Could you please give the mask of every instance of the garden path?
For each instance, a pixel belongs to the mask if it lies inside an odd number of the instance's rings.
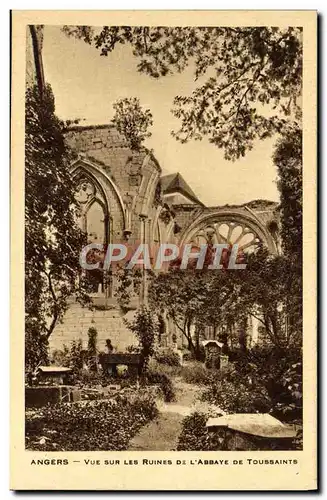
[[[181,432],[183,418],[190,414],[201,404],[196,401],[203,389],[195,384],[188,384],[184,382],[179,378],[175,378],[174,382],[176,393],[175,401],[170,403],[165,403],[158,401],[159,416],[141,429],[139,433],[134,437],[129,446],[129,450],[134,451],[164,451],[175,450],[177,446],[178,438]]]

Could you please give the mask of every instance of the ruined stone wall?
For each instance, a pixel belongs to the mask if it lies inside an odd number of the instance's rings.
[[[125,209],[126,219],[124,229],[130,231],[130,243],[139,242],[142,237],[142,227],[139,216],[144,215],[151,219],[155,212],[154,200],[156,187],[160,176],[161,170],[152,153],[144,148],[139,151],[131,151],[126,141],[111,124],[106,126],[73,127],[66,134],[66,141],[82,160],[84,158],[93,163],[109,177],[118,188]]]
[[[67,312],[62,323],[57,326],[50,338],[49,346],[51,351],[58,349],[62,349],[64,345],[70,346],[72,341],[81,339],[83,343],[83,348],[87,348],[88,337],[87,332],[90,327],[96,328],[98,335],[98,341],[97,346],[100,351],[105,351],[105,342],[107,338],[111,340],[116,352],[124,352],[127,346],[137,344],[136,338],[130,330],[125,325],[123,318],[130,319],[131,312],[124,316],[115,308],[108,310],[90,310],[81,306],[77,303],[72,303]]]
[[[139,243],[143,237],[144,229],[147,243],[152,243],[154,230],[153,223],[158,209],[154,202],[156,187],[160,176],[161,170],[152,153],[144,149],[139,152],[131,151],[125,140],[112,125],[88,127],[73,127],[66,133],[66,141],[76,154],[77,158],[72,166],[72,175],[76,181],[76,187],[85,179],[96,180],[96,190],[101,192],[108,203],[110,221],[110,242],[115,243],[126,242],[126,230],[128,230],[129,244]],[[113,303],[111,310],[90,310],[72,302],[65,316],[63,322],[56,327],[50,339],[50,350],[61,349],[64,344],[69,345],[72,340],[82,339],[85,347],[87,343],[87,334],[89,327],[97,328],[99,349],[104,349],[106,339],[110,338],[114,347],[121,352],[128,346],[136,342],[134,336],[126,327],[120,308]],[[146,215],[145,223],[140,220],[140,215]],[[113,276],[113,288],[115,288],[115,280]],[[130,311],[127,317],[134,312]]]

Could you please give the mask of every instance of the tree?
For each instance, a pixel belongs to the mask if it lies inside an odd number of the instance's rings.
[[[192,336],[195,320],[201,304],[200,287],[199,285],[200,273],[195,274],[195,270],[180,270],[172,267],[167,273],[163,272],[157,275],[152,277],[149,288],[149,301],[154,307],[166,310],[167,314],[171,319],[176,327],[182,334],[188,342],[188,347],[195,356],[197,356],[196,348]]]
[[[301,329],[295,321],[290,324],[289,317],[298,318],[298,303],[301,298],[301,291],[294,286],[298,276],[298,269],[290,264],[290,259],[286,256],[271,256],[265,248],[248,257],[246,269],[229,275],[234,281],[234,288],[235,298],[231,300],[234,305],[235,318],[240,320],[250,316],[258,320],[263,326],[271,344],[280,349],[285,349],[291,346],[299,347],[301,343]],[[293,300],[289,300],[292,293]]]
[[[207,268],[213,263],[214,255],[213,247],[209,243],[203,265],[203,269],[196,269],[197,259],[190,259],[187,269],[181,269],[181,258],[175,259],[170,265],[168,272],[157,275],[153,274],[149,288],[149,298],[154,307],[159,307],[166,311],[176,327],[187,341],[189,349],[197,359],[201,359],[202,355],[199,342],[199,335],[204,326],[212,327],[216,335],[219,329],[225,344],[227,340],[227,331],[234,322],[235,318],[239,316],[239,312],[235,310],[238,306],[239,302],[235,288],[235,283],[232,277],[233,271],[227,270],[230,256],[230,249],[223,250],[221,258],[222,270],[212,270]],[[244,255],[239,254],[237,260],[238,264],[244,261]]]
[[[64,142],[63,133],[64,126],[55,115],[54,100],[51,89],[48,84],[41,95],[37,85],[26,91],[25,146],[25,313],[26,349],[25,356],[26,366],[33,369],[40,362],[47,363],[47,354],[48,340],[57,323],[61,321],[68,306],[68,300],[73,294],[82,305],[89,302],[86,285],[80,277],[79,253],[85,242],[85,237],[76,224],[78,209],[74,196],[74,187],[69,168],[72,157]]]
[[[159,325],[154,312],[145,306],[141,306],[141,308],[137,310],[133,321],[129,321],[125,320],[127,327],[137,336],[141,349],[141,360],[139,370],[140,376],[146,376],[149,359],[154,353],[155,342],[158,336],[159,330]]]
[[[302,255],[302,135],[301,130],[295,126],[287,130],[283,137],[279,138],[275,146],[273,158],[278,171],[278,185],[281,197],[280,204],[280,218],[282,246],[285,255],[292,255],[297,256],[301,261]]]
[[[285,300],[287,301],[286,308],[288,312],[288,328],[291,332],[298,333],[302,332],[302,258],[303,254],[302,249],[303,238],[302,231],[302,194],[303,190],[302,177],[302,134],[301,129],[295,125],[287,130],[283,136],[279,138],[275,146],[273,159],[278,171],[278,186],[280,193],[280,203],[279,207],[280,217],[280,231],[283,253],[286,257],[288,262],[288,268],[285,276],[288,280],[286,283],[287,287]]]
[[[130,44],[135,57],[139,59],[138,70],[154,78],[163,77],[174,72],[181,72],[189,65],[193,68],[195,81],[199,81],[199,85],[190,96],[175,96],[173,113],[181,122],[180,129],[174,133],[176,139],[184,143],[192,139],[199,140],[206,136],[211,143],[224,150],[226,159],[234,160],[243,156],[252,148],[255,140],[271,137],[275,133],[284,134],[290,124],[300,123],[301,111],[299,100],[302,88],[302,29],[294,27],[281,28],[272,27],[152,27],[104,26],[99,33],[88,27],[65,26],[63,30],[67,35],[79,38],[99,49],[102,56],[106,56],[115,49],[118,44]]]
[[[124,98],[116,101],[113,105],[115,112],[114,118],[112,120],[118,131],[120,133],[125,137],[132,150],[139,150],[144,140],[152,135],[147,129],[153,124],[152,115],[149,109],[143,110],[141,106],[138,98]]]

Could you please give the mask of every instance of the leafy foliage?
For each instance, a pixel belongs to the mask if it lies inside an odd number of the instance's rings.
[[[56,349],[51,353],[50,364],[58,366],[64,366],[68,367],[69,365],[69,359],[70,351],[67,345],[65,343],[62,348],[63,349]]]
[[[74,385],[81,387],[91,388],[95,386],[100,386],[108,384],[105,374],[89,370],[83,368],[76,371],[74,371]],[[100,397],[104,397],[101,394],[100,392]],[[88,395],[89,400],[91,395]]]
[[[203,400],[216,405],[224,411],[228,413],[268,413],[271,409],[271,401],[263,387],[252,387],[248,384],[237,381],[221,380],[212,384],[208,390],[203,395]]]
[[[157,416],[158,412],[154,400],[147,395],[142,397],[138,396],[131,401],[122,396],[108,401],[94,401],[81,404],[65,404],[48,407],[38,410],[34,413],[28,413],[26,419],[26,448],[41,451],[75,451],[122,450],[127,449],[130,440],[142,426]]]
[[[283,252],[287,256],[291,273],[289,284],[289,292],[287,296],[287,309],[289,312],[289,326],[292,331],[297,330],[299,334],[302,333],[302,248],[303,241],[302,233],[302,133],[299,127],[294,126],[285,133],[283,137],[278,140],[275,149],[273,159],[278,171],[278,185],[280,193],[280,233]]]
[[[179,366],[180,364],[180,358],[177,352],[176,352],[171,348],[159,348],[154,352],[154,357],[156,361],[162,364],[166,364],[170,366]]]
[[[197,362],[192,362],[191,364],[183,366],[182,369],[181,375],[183,379],[186,383],[206,386],[211,384],[215,382],[216,380],[220,378],[220,371],[216,370],[209,370],[205,367],[203,363]]]
[[[149,359],[154,353],[154,349],[156,338],[158,337],[159,325],[153,312],[143,305],[139,310],[138,309],[132,322],[126,321],[127,326],[136,336],[141,347],[141,352],[140,373],[143,377],[146,374],[148,365]]]
[[[293,345],[300,346],[302,341],[301,319],[298,308],[301,294],[301,290],[297,285],[299,263],[296,267],[288,256],[270,256],[267,250],[263,249],[248,257],[246,269],[240,272],[228,273],[229,277],[234,280],[233,290],[236,295],[231,301],[236,306],[234,310],[240,320],[249,315],[257,319],[263,326],[270,342],[281,349]]]
[[[74,187],[68,166],[73,157],[64,142],[63,133],[64,125],[55,115],[54,100],[50,86],[47,85],[41,96],[37,87],[30,88],[26,91],[25,142],[25,299],[26,329],[25,358],[26,366],[32,369],[40,362],[47,363],[47,354],[48,340],[56,325],[62,318],[68,306],[68,298],[75,295],[77,301],[84,305],[89,302],[87,287],[80,277],[79,253],[85,242],[85,238],[76,223],[78,211],[74,195]]]
[[[126,139],[132,150],[139,150],[144,140],[152,135],[147,129],[153,124],[152,115],[149,109],[143,110],[141,106],[138,98],[124,98],[116,101],[113,106],[115,113],[113,121],[119,133],[121,133]]]
[[[189,416],[185,417],[182,424],[182,430],[178,440],[177,451],[212,451],[220,449],[220,445],[218,440],[215,435],[209,432],[206,426],[206,422],[209,416],[204,413],[195,412]]]
[[[123,310],[128,308],[131,300],[134,294],[137,295],[139,294],[140,290],[142,275],[142,270],[136,267],[132,269],[128,269],[124,267],[117,265],[116,270],[117,287],[115,291],[115,296],[120,306]]]
[[[200,140],[206,136],[211,143],[224,150],[226,159],[234,160],[245,155],[253,146],[255,140],[268,138],[277,133],[284,133],[288,125],[302,120],[299,102],[302,84],[302,29],[295,27],[282,28],[276,27],[154,27],[104,26],[99,33],[88,27],[65,26],[64,30],[67,35],[80,38],[99,49],[102,56],[106,56],[115,49],[118,44],[130,44],[135,57],[139,59],[138,70],[154,78],[182,71],[189,65],[193,70],[195,80],[200,83],[190,96],[175,96],[173,113],[181,122],[180,129],[174,133],[176,139],[184,143],[191,139]]]
[[[88,331],[88,355],[89,367],[91,371],[96,372],[97,370],[97,338],[98,334],[97,330],[93,327],[90,327]]]
[[[228,372],[212,381],[208,389],[203,395],[203,399],[218,406],[223,410],[229,413],[241,413],[270,412],[282,420],[302,420],[302,388],[301,351],[295,348],[286,350],[274,347],[256,348],[246,351],[239,351],[237,359],[234,358],[234,369]]]
[[[283,137],[278,140],[276,144],[273,159],[278,171],[278,185],[281,197],[280,206],[281,238],[283,248],[285,255],[296,255],[300,260],[302,256],[302,135],[301,131],[298,127],[294,127],[286,132]]]
[[[69,361],[69,365],[72,369],[74,374],[76,375],[83,368],[84,362],[85,357],[83,349],[82,341],[80,338],[78,341],[74,340],[71,343],[69,355],[68,357]]]
[[[163,394],[165,402],[169,402],[174,401],[175,397],[175,391],[174,386],[172,380],[169,375],[159,369],[155,370],[149,369],[146,376],[147,381],[150,385],[153,384],[158,384]]]

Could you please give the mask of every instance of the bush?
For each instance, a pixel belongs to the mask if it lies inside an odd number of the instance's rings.
[[[256,387],[258,391],[266,392],[271,401],[272,414],[278,418],[285,420],[302,419],[302,357],[301,350],[297,349],[278,349],[275,347],[257,347],[244,353],[233,353],[235,364],[235,374],[233,380],[241,380],[246,384]]]
[[[194,357],[191,352],[190,350],[184,350],[183,353],[183,362],[186,361],[191,361],[195,358]]]
[[[158,384],[163,394],[165,402],[172,402],[175,398],[175,390],[172,381],[168,375],[164,373],[157,371],[148,370],[147,377],[147,382],[150,384]]]
[[[181,374],[185,382],[191,384],[205,385],[209,385],[222,376],[218,370],[211,370],[207,369],[203,363],[199,362],[194,362],[187,366],[183,366],[182,369]]]
[[[282,388],[274,405],[273,414],[285,421],[294,420],[301,420],[302,418],[303,391],[302,386],[302,363],[294,363],[283,375],[281,379],[281,384]]]
[[[105,376],[101,373],[96,373],[98,372],[90,371],[85,369],[81,369],[74,373],[74,381],[75,385],[82,386],[91,387],[101,385],[107,385],[107,381]]]
[[[68,367],[70,363],[70,353],[69,348],[65,345],[63,345],[63,350],[57,349],[53,351],[52,352],[50,356],[50,364],[53,365],[60,366],[64,366]]]
[[[173,366],[165,364],[160,363],[153,358],[151,358],[148,365],[149,371],[153,371],[166,374],[169,378],[180,377],[182,372],[182,367],[181,365],[177,366]]]
[[[180,358],[178,354],[170,348],[160,348],[155,352],[154,357],[159,363],[164,364],[171,366],[179,366],[180,364]]]
[[[153,398],[146,395],[136,397],[131,401],[122,395],[107,401],[98,401],[75,404],[61,404],[41,409],[36,412],[28,412],[26,416],[26,448],[41,451],[86,451],[109,450],[126,450],[129,442],[140,428],[158,415],[158,411]]]
[[[209,416],[204,413],[195,412],[191,415],[184,418],[182,425],[182,431],[179,437],[177,448],[178,451],[211,451],[220,449],[220,445],[215,433],[210,433],[206,426],[206,422]]]
[[[156,317],[153,311],[142,305],[136,312],[132,322],[130,322],[125,319],[124,321],[126,325],[136,336],[141,348],[140,352],[141,360],[139,367],[139,373],[142,377],[146,376],[149,361],[151,356],[154,354],[155,340],[158,334],[159,325]]]
[[[223,380],[219,380],[211,385],[203,394],[201,399],[217,406],[225,412],[230,413],[266,413],[270,411],[272,407],[272,402],[265,389],[254,386],[237,381]]]

